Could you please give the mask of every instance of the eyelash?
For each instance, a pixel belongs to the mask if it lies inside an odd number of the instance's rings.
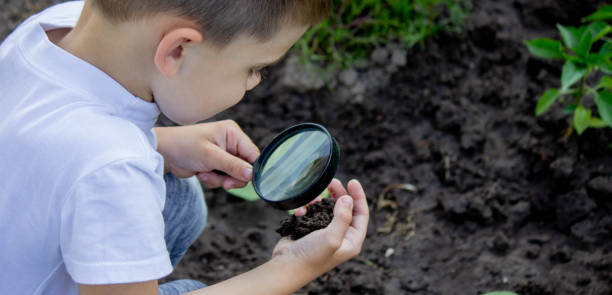
[[[266,78],[267,78],[268,74],[267,68],[264,68],[259,70],[251,69],[249,71],[249,75],[259,75],[262,81],[263,80]]]

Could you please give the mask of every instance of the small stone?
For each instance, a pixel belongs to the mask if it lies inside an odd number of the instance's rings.
[[[551,168],[553,172],[553,176],[556,178],[565,178],[569,177],[573,174],[574,168],[574,161],[572,158],[568,157],[562,157],[555,160],[555,161],[550,164],[550,169]]]
[[[317,90],[325,86],[324,78],[320,74],[305,68],[300,62],[296,55],[294,55],[289,57],[282,69],[279,81],[279,84],[283,87],[293,89],[301,93],[304,93],[308,91]]]
[[[589,196],[595,199],[604,203],[612,203],[612,177],[599,176],[592,179],[587,183],[586,188]]]
[[[389,51],[385,48],[379,47],[374,50],[371,55],[371,59],[374,63],[381,64],[386,64],[388,61]]]
[[[344,71],[340,72],[339,76],[339,80],[344,84],[348,86],[350,86],[354,85],[357,80],[358,76],[358,74],[356,70],[352,68],[351,68]]]
[[[394,49],[392,52],[391,63],[399,67],[405,66],[407,63],[407,54],[406,50],[398,49]]]
[[[511,213],[510,218],[515,226],[520,226],[524,224],[527,219],[531,216],[531,203],[527,201],[520,201],[508,209]]]
[[[394,253],[395,252],[393,248],[388,248],[385,252],[384,256],[386,257],[384,258],[388,258],[391,257]]]
[[[358,82],[352,87],[351,88],[351,93],[356,95],[361,94],[365,94],[366,90],[366,86],[364,83]]]

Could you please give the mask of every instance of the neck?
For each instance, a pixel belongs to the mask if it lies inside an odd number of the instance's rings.
[[[109,75],[135,96],[149,102],[153,100],[151,88],[152,75],[155,69],[153,61],[158,37],[154,35],[159,31],[152,28],[153,24],[144,21],[134,22],[112,22],[106,19],[99,11],[95,11],[91,6],[91,1],[86,1],[83,11],[74,29],[62,38],[55,39],[56,44],[65,50],[97,67]]]

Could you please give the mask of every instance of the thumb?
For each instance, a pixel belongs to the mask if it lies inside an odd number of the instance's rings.
[[[352,215],[353,201],[351,197],[346,195],[339,198],[336,202],[334,209],[334,216],[331,222],[327,227],[328,235],[328,239],[334,248],[339,248],[351,223],[352,219]]]
[[[250,181],[252,178],[252,167],[249,163],[242,159],[229,153],[226,151],[215,145],[210,151],[208,155],[210,157],[212,169],[220,170],[221,171],[236,179],[246,182]]]

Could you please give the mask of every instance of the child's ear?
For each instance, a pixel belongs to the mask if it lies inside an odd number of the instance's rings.
[[[186,27],[173,29],[165,34],[159,42],[157,48],[154,58],[155,65],[162,74],[168,77],[171,77],[177,74],[184,61],[184,55],[183,55],[185,47],[193,43],[197,43],[201,42],[203,38],[201,33],[197,29]]]

